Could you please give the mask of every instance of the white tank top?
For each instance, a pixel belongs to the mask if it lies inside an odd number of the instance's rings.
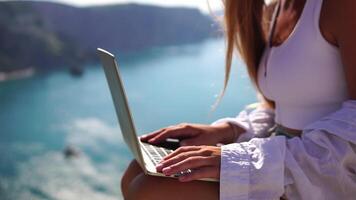
[[[319,26],[319,20],[323,0],[307,0],[300,17],[294,29],[288,38],[279,46],[266,49],[261,61],[258,71],[258,84],[262,93],[269,99],[274,100],[276,104],[275,115],[275,121],[283,126],[294,129],[303,129],[309,124],[320,119],[324,116],[341,108],[341,103],[349,98],[347,88],[342,61],[339,49],[327,42],[321,34]],[[267,53],[269,55],[267,60]]]

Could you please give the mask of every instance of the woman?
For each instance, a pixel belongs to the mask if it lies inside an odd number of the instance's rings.
[[[261,97],[261,103],[258,108],[244,110],[235,118],[222,119],[210,125],[184,124],[165,128],[143,137],[142,141],[157,143],[169,137],[181,137],[188,138],[181,142],[182,147],[167,157],[157,166],[157,170],[169,175],[192,168],[191,173],[176,180],[143,175],[141,170],[135,162],[131,163],[122,180],[122,190],[126,199],[217,199],[272,199],[286,198],[291,199],[354,199],[356,195],[356,40],[356,0],[279,0],[275,4],[265,5],[264,0],[225,0],[225,18],[227,45],[226,78],[225,87],[228,81],[233,51],[237,49],[247,66],[250,77]],[[193,181],[202,178],[213,178],[220,179],[220,183]],[[229,144],[216,147],[217,143]]]

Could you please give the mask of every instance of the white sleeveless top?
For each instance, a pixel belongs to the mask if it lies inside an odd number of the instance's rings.
[[[274,100],[276,104],[275,115],[275,122],[292,129],[302,129],[308,125],[324,116],[341,108],[342,102],[348,99],[348,93],[341,56],[338,48],[328,43],[321,34],[319,26],[319,20],[323,0],[307,0],[301,15],[294,29],[288,38],[279,47],[272,47],[266,50],[262,58],[258,71],[258,84],[263,95],[269,99]]]

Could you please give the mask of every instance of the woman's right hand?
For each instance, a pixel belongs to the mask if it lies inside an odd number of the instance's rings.
[[[215,125],[190,124],[189,124],[185,123],[177,125],[168,127],[140,137],[142,142],[147,142],[153,144],[158,144],[164,142],[168,138],[175,138],[180,139],[180,145],[183,146],[210,145],[215,145],[219,143],[227,144],[235,141],[240,134],[245,131],[241,128],[236,130],[231,125],[227,123],[223,123]]]

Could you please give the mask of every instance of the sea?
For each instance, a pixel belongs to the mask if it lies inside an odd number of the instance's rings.
[[[98,62],[86,67],[83,77],[74,77],[66,70],[40,73],[25,79],[0,82],[0,200],[77,200],[81,199],[102,200],[121,200],[120,180],[125,169],[133,157],[122,138],[111,97],[102,67]],[[246,105],[257,101],[255,89],[250,82],[245,67],[238,57],[235,58],[230,81],[225,95],[218,107],[213,112],[212,108],[223,87],[224,74],[225,42],[221,39],[210,39],[195,44],[158,47],[130,54],[122,54],[113,51],[117,58],[138,135],[149,133],[160,128],[184,122],[209,124],[220,118],[236,116]],[[75,152],[69,156],[64,153],[69,148]]]

